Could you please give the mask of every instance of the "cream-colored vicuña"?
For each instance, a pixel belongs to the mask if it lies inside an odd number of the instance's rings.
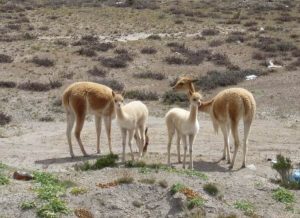
[[[190,111],[185,110],[180,108],[174,108],[168,111],[165,117],[166,124],[168,133],[168,163],[170,166],[170,151],[173,137],[176,131],[177,135],[177,149],[178,161],[181,162],[180,157],[180,140],[182,139],[184,146],[184,151],[183,168],[185,168],[186,163],[187,141],[187,137],[189,140],[189,149],[190,159],[189,168],[193,170],[193,158],[192,154],[193,148],[193,144],[196,136],[199,130],[199,124],[197,118],[198,108],[201,104],[201,95],[197,92],[189,91]]]
[[[112,89],[106,86],[100,84],[89,82],[77,82],[72,84],[64,91],[62,100],[67,116],[67,135],[70,153],[71,156],[74,157],[73,148],[72,150],[71,134],[75,120],[76,120],[75,136],[82,152],[86,157],[87,155],[80,137],[81,130],[82,130],[85,119],[86,114],[89,113],[93,114],[95,116],[95,120],[97,136],[97,153],[100,153],[100,145],[101,123],[103,116],[107,135],[109,147],[110,152],[112,153],[111,140],[111,120],[115,118],[115,112],[112,93]]]
[[[134,160],[134,156],[132,150],[132,141],[134,135],[135,136],[139,151],[139,159],[142,157],[145,146],[145,152],[147,148],[145,145],[146,131],[146,125],[148,118],[148,111],[147,106],[140,101],[134,101],[127,104],[123,105],[124,100],[121,94],[111,93],[114,97],[114,102],[116,110],[117,120],[118,124],[121,128],[122,140],[123,152],[122,161],[125,162],[125,150],[127,134],[128,131],[128,142],[130,149],[132,160]],[[148,139],[147,142],[148,144]]]
[[[230,164],[230,168],[232,168],[235,162],[237,152],[240,144],[238,132],[238,125],[241,118],[243,118],[244,124],[244,130],[243,153],[243,162],[242,167],[246,166],[247,143],[252,121],[253,121],[256,109],[256,103],[254,98],[252,94],[248,91],[242,88],[230,88],[222,91],[218,93],[215,97],[208,101],[202,103],[198,110],[210,114],[213,123],[214,129],[217,133],[220,126],[224,137],[224,146],[223,155],[222,159],[226,159],[226,153],[227,155],[227,159]],[[194,90],[193,82],[194,80],[187,77],[181,77],[177,82],[173,88],[174,90],[181,91]],[[230,131],[234,139],[234,145],[235,145],[233,157],[231,162],[229,141]]]

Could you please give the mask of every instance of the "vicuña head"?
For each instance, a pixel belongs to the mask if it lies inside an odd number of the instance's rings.
[[[186,90],[190,90],[194,92],[195,92],[195,89],[193,83],[194,82],[198,81],[196,80],[198,79],[193,79],[189,77],[179,77],[176,83],[172,88],[174,91],[181,91],[186,92]]]
[[[189,96],[190,105],[193,106],[199,107],[201,106],[201,102],[202,96],[199,92],[192,92],[190,89],[188,94]]]

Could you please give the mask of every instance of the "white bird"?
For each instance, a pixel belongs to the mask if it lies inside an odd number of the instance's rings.
[[[266,67],[269,69],[282,68],[282,66],[280,65],[275,65],[272,60],[269,60],[269,65]]]

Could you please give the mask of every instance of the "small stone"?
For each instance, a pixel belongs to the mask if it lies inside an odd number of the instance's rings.
[[[136,207],[141,208],[139,207],[143,206],[143,202],[136,200],[131,203]]]
[[[19,171],[15,171],[13,175],[13,178],[17,180],[22,180],[26,181],[34,179],[33,178],[33,177],[30,173],[26,172]]]

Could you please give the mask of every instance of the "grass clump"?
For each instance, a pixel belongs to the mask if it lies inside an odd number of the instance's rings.
[[[125,97],[131,99],[137,99],[143,101],[155,101],[159,99],[159,97],[157,93],[153,91],[139,90],[131,90],[126,92]]]
[[[186,188],[183,184],[178,182],[178,183],[173,184],[170,190],[171,194],[173,195],[177,193],[177,192],[181,192],[182,190]]]
[[[94,49],[90,48],[81,48],[76,52],[80,55],[90,57],[96,56],[97,54]]]
[[[290,191],[284,188],[280,187],[273,191],[272,197],[277,201],[285,204],[290,204],[295,202],[295,198],[293,193]]]
[[[146,47],[142,48],[140,52],[143,54],[156,54],[157,53],[157,49],[150,47]]]
[[[97,170],[102,169],[108,167],[113,167],[117,165],[116,162],[118,159],[119,158],[118,155],[114,154],[109,154],[107,155],[106,155],[97,159],[95,163],[92,164],[89,162],[88,161],[83,163],[82,165],[75,165],[75,169],[84,171],[91,170]]]
[[[164,93],[162,97],[162,102],[166,104],[174,104],[187,105],[188,101],[188,99],[186,95],[187,94],[172,91],[168,91]]]
[[[0,172],[0,185],[6,185],[10,183],[10,181],[8,177],[4,175]]]
[[[102,58],[101,61],[102,65],[109,68],[126,68],[128,65],[126,61],[126,60],[123,59],[121,55],[120,57],[119,55],[115,57]]]
[[[219,34],[220,32],[218,30],[214,29],[205,29],[202,31],[202,35],[205,36],[214,36]]]
[[[3,112],[0,112],[0,126],[3,126],[11,122],[12,118],[12,117],[8,115]]]
[[[94,66],[93,68],[87,71],[88,74],[94,76],[103,77],[107,77],[105,76],[109,73],[105,70],[103,69],[98,68],[100,67]]]
[[[94,82],[104,85],[108,86],[109,87],[113,90],[118,91],[123,91],[125,87],[124,83],[119,82],[118,80],[112,79],[103,79],[99,80],[94,80]]]
[[[153,34],[153,35],[148,36],[147,39],[152,40],[161,40],[161,36]]]
[[[140,78],[147,79],[162,80],[166,78],[166,76],[162,73],[157,73],[149,71],[144,72],[135,74],[134,73],[134,77]]]
[[[289,183],[289,179],[292,168],[292,164],[290,159],[288,158],[286,158],[280,154],[276,156],[276,163],[273,164],[272,167],[274,169],[278,172],[281,178],[281,182],[284,184],[288,184]]]
[[[219,192],[219,190],[217,186],[215,186],[217,185],[212,183],[208,183],[204,185],[203,188],[205,192],[212,196],[217,196]]]
[[[133,168],[146,167],[146,163],[142,161],[135,161],[129,160],[131,161],[126,161],[125,163],[125,167],[128,168]]]
[[[11,56],[3,54],[0,54],[0,63],[9,63],[13,62],[13,58]]]
[[[196,198],[193,198],[189,200],[188,199],[187,205],[188,209],[192,209],[196,207],[200,207],[204,206],[205,200],[203,198],[199,197],[194,197]]]
[[[154,184],[156,180],[155,178],[145,178],[138,181],[145,184]]]
[[[27,210],[31,209],[36,208],[37,205],[36,204],[34,201],[25,201],[27,202],[22,202],[21,206],[20,206],[22,210]]]
[[[239,200],[241,201],[236,201],[234,204],[234,206],[235,208],[240,210],[243,211],[246,216],[250,216],[254,214],[254,205],[250,202],[246,200]]]
[[[76,196],[81,195],[87,192],[87,189],[86,189],[82,187],[73,187],[70,192],[71,194]]]
[[[128,175],[124,175],[124,176],[116,180],[117,183],[120,184],[129,184],[133,183],[134,179],[133,177]]]
[[[0,81],[0,88],[12,88],[16,87],[16,83],[15,82],[7,81]]]

